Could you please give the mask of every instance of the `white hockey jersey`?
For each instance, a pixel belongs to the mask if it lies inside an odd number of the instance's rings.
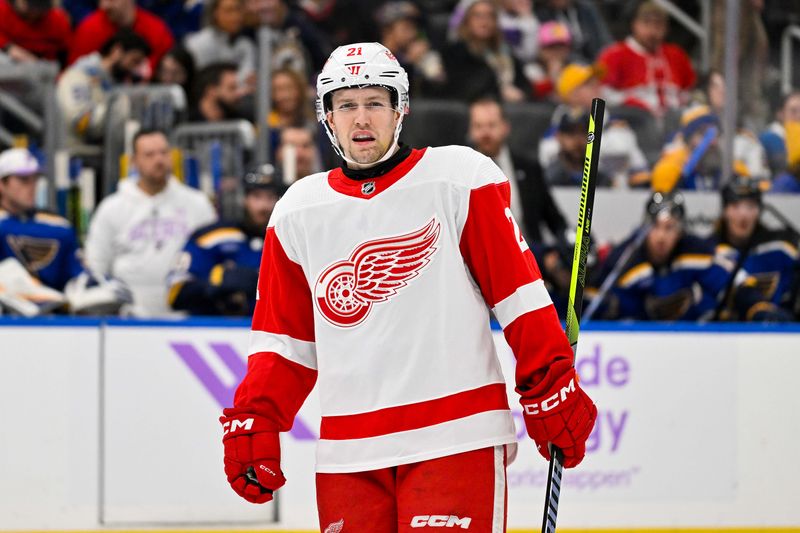
[[[306,397],[318,380],[322,417],[317,455],[317,472],[364,471],[420,461],[495,445],[515,443],[515,430],[490,329],[489,308],[495,313],[517,358],[516,384],[523,389],[539,388],[552,360],[573,355],[531,253],[510,213],[508,181],[490,159],[466,147],[451,146],[416,150],[387,174],[371,180],[351,180],[339,169],[310,176],[294,183],[273,212],[265,240],[246,376],[236,392],[234,408],[268,417],[279,431],[287,431]]]
[[[204,194],[181,183],[173,176],[161,193],[149,196],[137,186],[135,179],[129,178],[120,184],[118,191],[103,200],[92,218],[85,247],[87,264],[93,272],[119,279],[128,285],[134,297],[131,313],[136,316],[149,317],[162,317],[176,314],[167,307],[167,275],[191,233],[201,226],[214,222],[217,217],[213,205]]]

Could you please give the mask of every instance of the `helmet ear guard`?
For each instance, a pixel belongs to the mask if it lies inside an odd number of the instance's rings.
[[[317,118],[322,124],[337,154],[350,163],[357,163],[345,155],[327,119],[327,115],[331,108],[333,93],[337,90],[347,88],[363,88],[373,86],[385,87],[389,92],[392,106],[400,115],[395,127],[393,143],[378,162],[384,161],[391,156],[398,142],[404,116],[409,113],[409,84],[407,74],[395,57],[387,48],[378,43],[355,43],[350,45],[340,46],[332,53],[319,75],[317,81],[317,97],[315,104]]]

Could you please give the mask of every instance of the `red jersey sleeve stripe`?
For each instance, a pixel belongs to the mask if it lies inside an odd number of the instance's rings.
[[[350,415],[322,416],[320,438],[328,440],[342,440],[366,438],[417,429],[458,419],[483,412],[509,409],[505,384],[495,383],[444,397],[416,403],[386,408],[370,412]]]
[[[521,286],[512,294],[496,304],[492,311],[503,329],[519,317],[526,313],[539,309],[552,304],[551,298],[545,287],[543,280],[539,279],[531,283]]]
[[[252,323],[252,330],[285,335],[300,341],[315,342],[312,295],[309,286],[301,266],[288,257],[273,227],[267,229],[262,255],[258,285],[258,295]]]
[[[273,352],[291,361],[311,369],[317,369],[316,354],[316,345],[312,342],[301,341],[288,336],[259,331],[251,331],[250,338],[250,355],[263,352]]]

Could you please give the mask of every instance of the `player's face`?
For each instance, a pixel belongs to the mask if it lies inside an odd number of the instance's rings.
[[[245,210],[251,222],[256,226],[266,228],[270,217],[278,200],[278,196],[274,192],[266,190],[256,190],[251,191],[245,196],[244,203]]]
[[[24,176],[15,176],[13,175],[0,179],[0,206],[13,214],[16,214],[33,209],[35,205],[35,200],[36,186],[38,179],[38,175]]]
[[[650,261],[656,265],[662,265],[666,263],[679,240],[682,234],[682,222],[678,219],[672,216],[662,216],[657,217],[646,239],[647,254]]]
[[[355,168],[367,168],[374,165],[387,151],[393,143],[395,126],[401,114],[392,108],[389,91],[381,87],[364,87],[366,88],[342,89],[334,92],[332,98],[332,109],[327,116],[328,120],[345,155],[356,162]]]
[[[509,125],[503,118],[499,104],[492,102],[474,104],[470,111],[469,136],[475,148],[482,153],[490,157],[496,157],[499,153],[508,136],[510,129]]]
[[[170,174],[171,166],[170,148],[169,143],[164,135],[159,133],[140,136],[134,146],[133,162],[137,169],[141,180],[154,185],[161,185],[165,184]]]
[[[732,202],[724,207],[723,214],[730,237],[734,242],[744,242],[749,238],[754,230],[760,215],[759,203],[752,199],[747,198]]]

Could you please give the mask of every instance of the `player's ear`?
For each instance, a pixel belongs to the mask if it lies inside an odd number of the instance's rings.
[[[326,120],[329,126],[334,133],[335,135],[336,131],[336,128],[333,120],[334,114],[330,111],[329,110],[326,114]]]

